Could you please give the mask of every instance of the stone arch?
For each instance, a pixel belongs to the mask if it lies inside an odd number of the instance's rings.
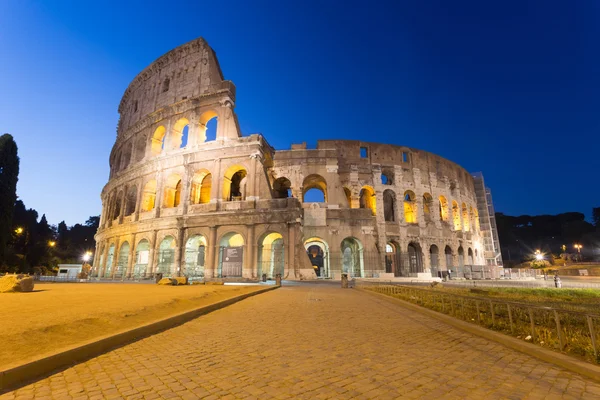
[[[452,250],[450,246],[446,245],[445,248],[444,252],[445,254],[445,260],[446,268],[447,270],[451,270],[453,266],[453,254]]]
[[[460,212],[458,204],[454,199],[452,202],[452,213],[454,229],[456,231],[460,231],[461,229],[461,223]]]
[[[174,237],[170,235],[166,235],[162,240],[159,245],[158,252],[158,258],[157,273],[162,273],[163,277],[167,277],[175,275],[174,267],[175,263],[175,251],[177,247],[177,243]]]
[[[468,265],[475,265],[473,251],[469,246],[467,253],[467,259]]]
[[[433,199],[430,193],[424,193],[423,196],[423,206],[424,218],[427,222],[431,221],[432,210],[433,204]]]
[[[218,124],[218,115],[216,111],[212,110],[207,110],[200,115],[199,122],[199,134],[198,139],[199,143],[213,141],[216,139]]]
[[[198,234],[189,237],[186,242],[183,274],[192,280],[204,279],[205,275],[205,265],[206,251],[208,243],[205,236]]]
[[[125,216],[128,216],[134,213],[136,208],[137,202],[137,185],[133,185],[128,188],[126,197],[125,212]]]
[[[431,273],[433,277],[437,277],[441,274],[439,274],[440,269],[439,256],[439,249],[436,244],[432,244],[430,247],[429,251],[430,255],[430,263]]]
[[[246,183],[248,174],[246,168],[240,165],[233,165],[227,169],[224,175],[222,192],[223,190],[223,200],[228,201],[241,201],[245,200],[246,192]]]
[[[323,196],[323,202],[327,203],[328,199],[327,186],[326,180],[320,175],[316,174],[311,174],[306,177],[303,182],[302,194],[303,198],[302,199],[305,203],[306,193],[312,189],[315,189],[321,192]]]
[[[239,233],[234,231],[230,231],[221,236],[219,240],[219,256],[217,274],[218,277],[241,277],[243,268],[245,241],[244,237]]]
[[[466,204],[463,202],[461,206],[462,212],[463,230],[466,232],[470,231],[470,218],[468,209]]]
[[[331,278],[331,271],[329,259],[329,247],[326,241],[318,237],[312,237],[304,240],[304,245],[308,257],[317,277],[326,278]]]
[[[146,148],[146,136],[147,135],[143,134],[136,139],[135,144],[135,162],[139,162],[141,161],[145,158]]]
[[[145,184],[143,189],[142,196],[141,210],[145,212],[153,210],[155,206],[156,198],[157,182],[154,178]]]
[[[202,169],[195,172],[192,178],[192,184],[190,194],[191,198],[190,199],[191,204],[205,204],[210,202],[210,199],[212,187],[212,176],[210,172],[206,169]]]
[[[400,257],[401,253],[399,244],[394,241],[388,241],[386,244],[386,273],[392,273],[396,276],[402,276],[401,269],[401,261]]]
[[[395,222],[396,220],[396,195],[394,191],[390,189],[386,189],[383,194],[384,210],[384,221]]]
[[[440,197],[439,195],[439,210],[440,220],[443,222],[448,222],[449,220],[448,202],[445,196],[441,195]]]
[[[121,214],[123,192],[121,191],[119,192],[118,192],[114,199],[113,208],[113,215],[112,220],[119,218]]]
[[[267,278],[274,279],[278,273],[284,278],[285,268],[285,252],[283,236],[278,232],[267,232],[260,237],[258,241],[258,252],[257,257],[258,264],[257,273],[259,278],[261,278],[263,274],[266,274]]]
[[[128,241],[124,241],[121,245],[119,250],[116,268],[114,273],[114,277],[121,278],[126,275],[128,266],[130,249],[130,245]]]
[[[359,208],[366,208],[371,209],[372,214],[376,216],[376,199],[375,192],[373,188],[369,186],[363,186],[360,192],[359,197]]]
[[[273,198],[288,198],[292,197],[291,184],[290,180],[285,177],[279,177],[274,181],[273,186]]]
[[[136,247],[135,254],[135,263],[132,274],[134,278],[142,278],[149,274],[148,268],[150,249],[150,244],[148,240],[144,238],[139,241]]]
[[[348,208],[352,208],[352,195],[351,190],[347,187],[344,186],[344,191],[345,197],[347,201]]]
[[[393,173],[389,171],[384,170],[381,174],[381,181],[383,185],[393,185]]]
[[[423,273],[423,265],[422,252],[420,244],[416,242],[410,242],[407,247],[408,259],[408,268],[410,276],[414,276],[419,273]]]
[[[464,268],[464,250],[461,244],[458,249],[458,266],[462,268],[463,266]]]
[[[340,244],[342,255],[341,259],[342,263],[341,267],[342,273],[347,273],[351,277],[365,277],[363,251],[363,245],[356,237],[346,237]]]
[[[157,155],[161,154],[161,153],[164,148],[165,144],[166,132],[166,128],[160,124],[155,130],[152,136],[151,143],[151,151],[152,155]]]
[[[182,183],[181,175],[176,174],[171,174],[165,181],[164,193],[164,197],[163,208],[170,208],[179,206],[181,201]]]
[[[417,220],[418,210],[416,202],[416,197],[413,191],[409,190],[404,192],[404,214],[405,222],[411,224],[416,224]]]
[[[170,148],[173,149],[185,148],[187,146],[189,133],[189,120],[185,117],[177,120],[173,126],[170,137]]]
[[[129,165],[131,160],[132,154],[133,144],[132,142],[128,142],[123,145],[121,154],[120,155],[120,165],[119,170],[123,170],[127,168]]]

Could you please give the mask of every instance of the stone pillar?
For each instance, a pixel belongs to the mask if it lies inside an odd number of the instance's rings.
[[[119,224],[122,224],[123,222],[126,206],[127,192],[127,188],[126,186],[122,192],[121,199],[121,206],[119,212]]]
[[[112,266],[111,275],[111,279],[114,278],[115,271],[117,266],[120,253],[120,249],[119,244],[120,246],[120,241],[118,237],[115,240],[115,249],[113,255]]]
[[[297,277],[295,271],[295,266],[294,259],[296,243],[295,236],[295,222],[287,223],[287,237],[288,241],[284,243],[284,249],[286,256],[286,262],[284,267],[284,271],[283,278],[286,279],[292,276]],[[292,271],[294,272],[292,275]]]
[[[185,245],[182,243],[184,239],[184,232],[183,228],[178,228],[177,237],[175,238],[176,242],[174,264],[175,272],[171,275],[176,276],[181,276],[182,268],[182,252],[185,248]]]
[[[132,274],[132,269],[134,264],[136,241],[136,236],[137,235],[133,234],[132,241],[130,248],[128,260],[128,264],[126,267],[126,273],[123,274],[123,278],[125,278],[125,276],[130,277]]]
[[[186,166],[184,173],[182,177],[182,184],[183,186],[181,196],[181,202],[182,214],[186,216],[190,201],[190,197],[191,181],[193,177],[193,173],[190,174],[189,167]],[[184,163],[187,164],[187,161]]]
[[[246,196],[246,200],[256,200],[260,197],[258,196],[257,177],[258,173],[257,168],[258,164],[257,160],[260,156],[259,152],[250,155],[250,169],[249,173],[252,175],[250,177],[251,181],[249,186],[248,184],[250,190],[247,190]]]
[[[137,189],[136,201],[136,205],[133,217],[133,221],[138,221],[139,219],[139,215],[141,210],[143,193],[143,180],[139,180],[139,183]]]
[[[221,192],[223,184],[223,179],[221,169],[221,158],[214,161],[212,178],[211,195],[210,203],[218,203],[221,198]]]
[[[100,265],[99,268],[99,277],[103,277],[107,261],[108,261],[108,254],[110,245],[109,240],[106,240],[105,243],[104,252],[104,256],[102,257],[103,265]]]
[[[155,210],[154,217],[156,218],[160,217],[160,213],[164,199],[164,192],[163,194],[164,188],[163,176],[162,172],[158,172],[157,175],[156,179],[157,183],[155,203]]]
[[[247,251],[245,257],[242,275],[244,278],[248,278],[250,279],[257,275],[257,271],[256,256],[257,246],[255,238],[255,225],[247,225],[247,238],[248,238],[245,248],[246,246]]]
[[[148,266],[147,269],[146,273],[153,274],[156,272],[156,268],[157,262],[154,262],[159,258],[155,255],[158,245],[156,242],[157,238],[157,231],[153,231],[152,233],[152,237],[151,246],[149,250]]]
[[[208,278],[212,278],[216,276],[217,264],[218,260],[217,256],[219,247],[217,241],[217,226],[209,227],[209,236],[207,246],[207,262],[205,265],[205,276]]]

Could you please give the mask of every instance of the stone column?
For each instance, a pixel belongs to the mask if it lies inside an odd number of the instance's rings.
[[[209,227],[209,236],[207,246],[207,262],[205,265],[205,275],[207,278],[211,278],[215,277],[217,268],[216,264],[218,261],[217,254],[218,254],[217,231],[217,226]]]
[[[191,179],[193,178],[193,174],[194,173],[190,174],[189,167],[187,167],[187,161],[185,162],[186,166],[182,179],[182,184],[183,186],[181,196],[181,206],[183,215],[187,214],[188,209],[190,201],[190,197]]]
[[[221,198],[221,191],[223,184],[223,179],[221,171],[221,158],[214,161],[212,178],[211,195],[210,203],[218,203]]]
[[[257,245],[255,239],[255,225],[247,225],[247,237],[248,239],[246,245],[247,252],[246,252],[242,274],[243,278],[252,278],[257,272],[256,257],[256,253]]]
[[[125,212],[126,208],[127,190],[128,189],[126,186],[122,192],[121,201],[121,206],[119,212],[119,224],[122,224],[123,222]]]
[[[176,274],[172,274],[177,276],[181,276],[182,262],[182,252],[186,246],[182,243],[183,239],[184,232],[183,228],[178,228],[176,240],[175,257],[174,262],[174,266]]]
[[[250,169],[249,173],[251,174],[250,179],[251,179],[249,187],[246,194],[246,200],[256,200],[260,197],[258,196],[257,179],[258,174],[257,167],[258,164],[256,159],[260,157],[260,153],[255,153],[250,155]]]
[[[139,219],[139,215],[141,210],[143,193],[143,180],[140,179],[139,182],[137,189],[136,200],[136,205],[133,217],[133,221],[138,221]]]
[[[106,266],[106,264],[108,260],[108,254],[110,245],[109,240],[106,240],[105,243],[104,252],[104,256],[102,257],[103,265],[100,265],[99,268],[99,277],[103,277]]]
[[[119,257],[120,253],[120,247],[119,249],[120,241],[118,237],[115,240],[115,249],[113,255],[112,266],[111,275],[111,279],[115,277],[114,276],[118,262]]]
[[[147,269],[146,273],[153,274],[156,272],[156,266],[157,262],[154,261],[159,257],[154,256],[158,245],[156,242],[157,238],[157,231],[153,231],[152,233],[152,237],[151,246],[149,250],[148,266]]]
[[[126,274],[123,275],[123,279],[125,276],[130,277],[132,273],[132,269],[134,264],[135,250],[136,236],[137,235],[133,234],[132,241],[130,248],[128,260],[128,264],[126,268]]]

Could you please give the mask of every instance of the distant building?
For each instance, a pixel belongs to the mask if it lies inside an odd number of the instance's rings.
[[[497,266],[502,267],[503,265],[499,240],[491,191],[485,184],[483,176],[481,172],[477,172],[472,174],[474,181],[474,186],[476,197],[477,207],[479,212],[480,224],[480,234],[483,239],[484,247],[484,253],[486,265],[491,266]]]

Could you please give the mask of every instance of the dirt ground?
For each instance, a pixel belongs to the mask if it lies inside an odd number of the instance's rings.
[[[15,364],[20,364],[74,345],[102,336],[119,332],[173,315],[263,288],[259,286],[221,286],[217,285],[169,286],[160,286],[151,284],[67,283],[36,283],[33,293],[0,293],[0,370]]]

